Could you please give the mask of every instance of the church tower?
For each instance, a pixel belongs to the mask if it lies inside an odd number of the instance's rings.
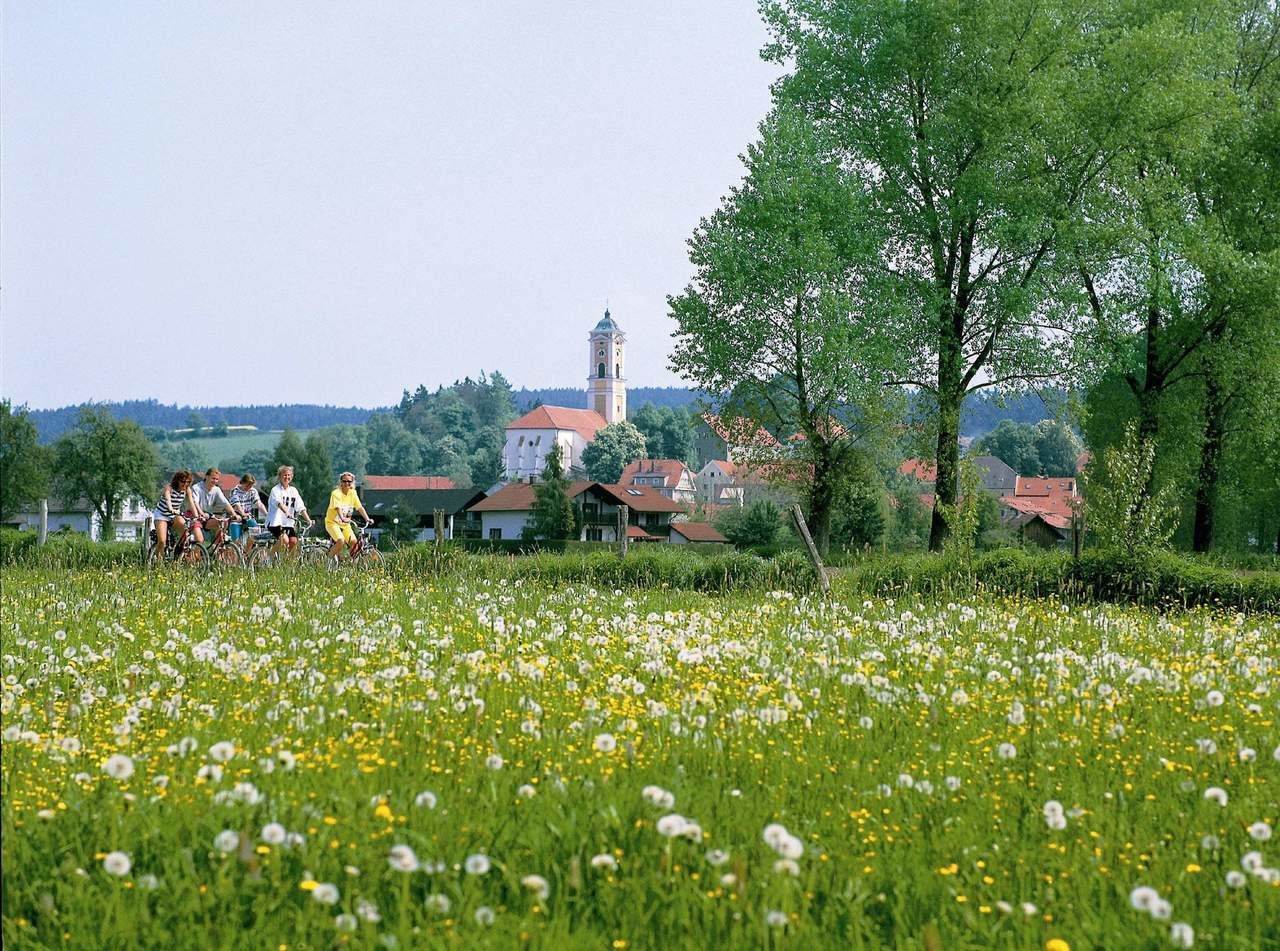
[[[603,317],[589,334],[589,372],[587,393],[588,407],[603,416],[608,424],[626,420],[625,351],[625,335],[606,309]]]

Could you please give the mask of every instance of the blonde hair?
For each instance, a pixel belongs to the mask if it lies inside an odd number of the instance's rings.
[[[343,479],[350,478],[354,484],[354,480],[355,482],[354,474],[348,471],[345,471],[339,474],[339,481],[340,483]]]
[[[281,478],[286,471],[293,473],[293,467],[288,465],[281,465],[277,471],[277,478]]]

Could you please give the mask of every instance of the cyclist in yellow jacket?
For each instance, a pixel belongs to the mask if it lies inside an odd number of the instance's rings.
[[[358,511],[367,525],[371,520],[363,506],[354,487],[354,475],[349,472],[343,472],[340,476],[339,486],[331,491],[325,518],[325,527],[333,543],[328,553],[332,557],[338,556],[344,544],[348,547],[350,555],[354,556],[358,551],[359,543],[351,527],[353,513]]]

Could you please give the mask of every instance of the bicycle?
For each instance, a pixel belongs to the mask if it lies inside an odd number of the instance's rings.
[[[246,562],[244,552],[238,543],[230,539],[228,530],[229,522],[219,530],[213,533],[213,540],[204,544],[207,555],[207,563],[210,569],[224,569],[236,567],[246,567]]]
[[[155,569],[162,560],[173,563],[205,567],[208,563],[208,553],[202,544],[195,540],[195,520],[187,517],[185,531],[177,538],[172,531],[168,534],[164,553],[160,552],[157,545],[157,533],[155,528],[150,529],[144,552],[144,563],[148,569]]]
[[[264,526],[260,531],[254,533],[252,544],[244,559],[251,570],[281,562],[272,550],[277,543],[276,538]],[[296,557],[289,559],[301,564],[314,565],[322,563],[328,547],[318,538],[307,534],[315,524],[313,520],[298,532],[297,539],[298,543]]]
[[[369,567],[378,567],[382,565],[383,558],[370,531],[371,522],[364,522],[356,533],[356,539],[358,546],[353,554],[344,555],[341,549],[337,555],[329,555],[326,547],[325,553],[327,565],[332,569],[339,569],[344,562]],[[343,549],[347,547],[344,542]]]

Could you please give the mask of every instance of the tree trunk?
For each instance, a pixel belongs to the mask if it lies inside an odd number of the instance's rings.
[[[116,499],[112,496],[108,496],[105,500],[101,512],[99,541],[114,541],[113,525],[116,508]]]
[[[835,468],[831,455],[826,446],[814,447],[819,450],[813,455],[814,474],[810,491],[808,524],[815,544],[821,555],[825,556],[829,550],[832,511],[834,499]]]
[[[1210,375],[1207,382],[1205,431],[1202,444],[1198,483],[1196,488],[1193,533],[1193,551],[1206,552],[1212,548],[1216,509],[1217,491],[1225,422],[1225,408],[1221,391],[1215,379]]]
[[[959,448],[958,444],[960,411],[964,395],[961,372],[962,362],[960,317],[953,315],[953,308],[947,305],[941,324],[938,371],[938,437],[936,451],[935,503],[932,515],[929,545],[929,551],[940,551],[949,533],[949,527],[942,514],[942,506],[954,507],[956,501]]]

